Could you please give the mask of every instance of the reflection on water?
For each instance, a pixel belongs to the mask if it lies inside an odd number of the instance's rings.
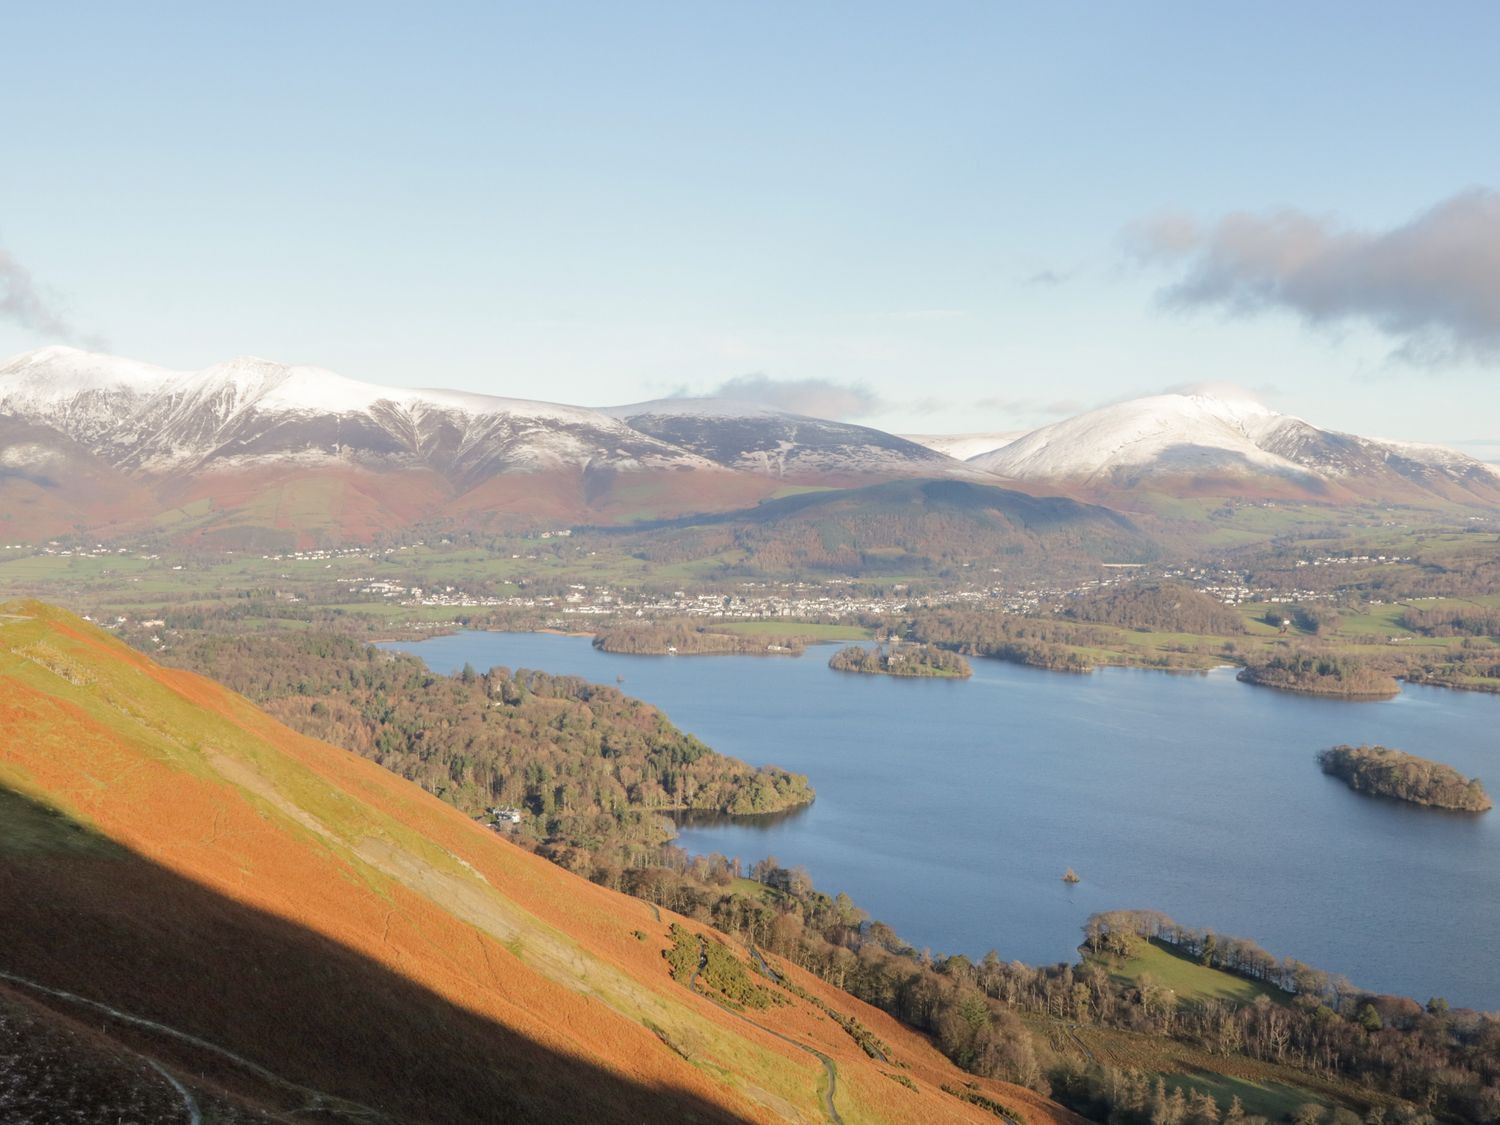
[[[732,827],[749,830],[767,830],[795,821],[809,813],[812,805],[804,805],[783,811],[770,813],[730,814],[709,810],[675,810],[669,816],[678,829],[700,829]]]

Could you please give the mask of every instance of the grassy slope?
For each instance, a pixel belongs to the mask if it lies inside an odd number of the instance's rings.
[[[0,622],[0,785],[43,814],[6,816],[0,842],[0,968],[117,1005],[219,1043],[296,1082],[379,1107],[399,1119],[497,1112],[551,1120],[639,1119],[653,1114],[701,1119],[822,1119],[818,1088],[824,1069],[814,1057],[723,1012],[669,980],[661,955],[673,916],[581,880],[504,842],[417,788],[348,753],[295,734],[208,680],[160,668],[82,621],[34,603],[11,603]],[[922,1039],[874,1010],[799,973],[799,982],[885,1037],[919,1091],[895,1084],[826,1016],[802,1002],[755,1016],[757,1021],[831,1056],[839,1070],[838,1108],[846,1121],[985,1120],[938,1089],[966,1079]],[[271,1104],[287,1094],[167,1042],[153,1041],[151,1055]],[[1025,1105],[1034,1122],[1066,1115],[1024,1091],[985,1082],[1001,1101]]]
[[[1107,962],[1113,976],[1138,984],[1145,976],[1158,986],[1172,991],[1180,1001],[1199,1002],[1206,1000],[1220,1000],[1238,1004],[1249,1003],[1263,995],[1275,1001],[1286,1001],[1287,995],[1274,987],[1206,966],[1153,941],[1135,941],[1130,956],[1123,961],[1111,960]]]
[[[1078,1027],[1060,1036],[1050,1029],[1055,1045],[1065,1050],[1077,1047],[1090,1059],[1165,1075],[1169,1087],[1194,1088],[1214,1095],[1223,1106],[1238,1095],[1248,1112],[1279,1121],[1305,1103],[1362,1107],[1371,1099],[1370,1093],[1341,1082],[1323,1080],[1302,1071],[1236,1056],[1215,1055],[1168,1039],[1103,1028]],[[1260,995],[1281,1004],[1290,998],[1280,989],[1205,966],[1158,943],[1143,940],[1134,942],[1131,955],[1124,959],[1106,958],[1101,961],[1116,978],[1139,984],[1147,981],[1173,992],[1181,1003],[1219,1001],[1234,1004],[1253,1003]]]

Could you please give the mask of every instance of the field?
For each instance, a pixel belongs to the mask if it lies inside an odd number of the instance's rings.
[[[1250,1003],[1262,995],[1280,1003],[1289,1000],[1287,994],[1269,985],[1208,967],[1154,940],[1134,940],[1130,957],[1121,961],[1113,958],[1103,961],[1117,979],[1138,983],[1149,978],[1150,982],[1175,994],[1180,1001],[1197,1002],[1217,1000],[1238,1004]]]
[[[1273,1122],[1286,1120],[1297,1107],[1311,1102],[1328,1108],[1342,1106],[1363,1114],[1369,1106],[1394,1104],[1390,1099],[1339,1080],[1325,1078],[1300,1070],[1243,1057],[1213,1054],[1167,1037],[1158,1037],[1116,1029],[1032,1017],[1026,1022],[1040,1035],[1045,1036],[1054,1050],[1081,1063],[1095,1063],[1162,1076],[1169,1088],[1197,1089],[1212,1094],[1223,1107],[1238,1095],[1247,1113],[1261,1115]]]
[[[787,618],[778,618],[773,620],[716,622],[714,628],[718,630],[752,636],[782,636],[790,634],[822,642],[832,642],[848,640],[866,640],[873,636],[873,630],[857,625],[829,624],[800,622]]]

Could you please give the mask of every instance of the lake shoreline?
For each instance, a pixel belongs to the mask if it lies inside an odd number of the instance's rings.
[[[1143,668],[1100,668],[1095,676],[1067,677],[997,659],[978,660],[962,691],[912,678],[835,675],[822,660],[633,661],[597,651],[584,637],[477,631],[398,646],[443,671],[471,663],[543,668],[604,684],[628,676],[624,688],[721,753],[808,775],[817,801],[789,818],[705,826],[679,821],[676,845],[689,852],[802,863],[828,893],[842,890],[910,941],[978,957],[995,947],[1004,958],[1045,965],[1070,956],[1085,915],[1148,902],[1179,918],[1209,919],[1220,932],[1241,933],[1392,994],[1439,995],[1473,1007],[1500,1008],[1500,983],[1475,970],[1475,963],[1500,954],[1500,937],[1460,942],[1455,933],[1500,935],[1500,832],[1481,817],[1441,817],[1390,802],[1351,801],[1345,786],[1286,786],[1277,779],[1303,776],[1316,749],[1345,741],[1391,742],[1449,761],[1469,774],[1493,774],[1500,758],[1490,733],[1500,721],[1500,699],[1410,686],[1401,696],[1354,708],[1337,698],[1257,691],[1236,681],[1229,667],[1195,676],[1148,676]],[[1087,876],[1081,885],[1065,887],[1056,875],[1068,863]]]

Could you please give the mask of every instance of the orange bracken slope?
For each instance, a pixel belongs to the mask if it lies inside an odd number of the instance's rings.
[[[805,974],[788,969],[802,987],[873,1030],[891,1049],[889,1060],[873,1060],[825,1013],[802,999],[741,1017],[672,981],[662,955],[673,920],[705,935],[712,931],[576,877],[502,840],[423,791],[362,758],[292,732],[212,681],[160,667],[84,621],[35,602],[0,605],[0,1001],[10,992],[107,1033],[126,1056],[153,1065],[191,1097],[317,1119],[416,1121],[991,1121],[996,1118],[940,1088],[970,1087],[1036,1123],[1072,1117],[1034,1093],[960,1073],[919,1034]]]

